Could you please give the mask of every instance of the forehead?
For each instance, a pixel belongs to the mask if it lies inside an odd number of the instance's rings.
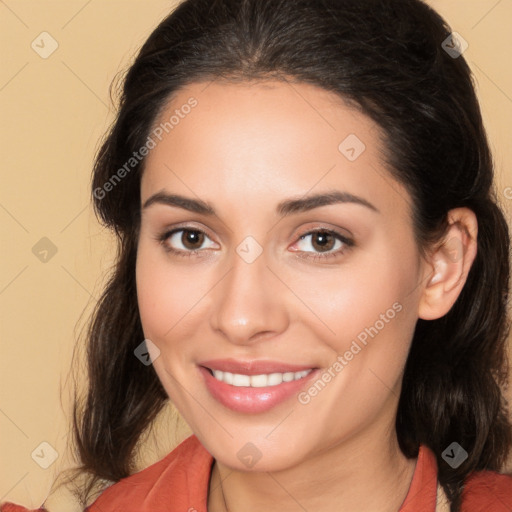
[[[233,202],[242,196],[246,201],[273,197],[277,202],[281,197],[335,188],[344,188],[353,193],[363,193],[368,196],[387,190],[407,199],[406,191],[397,183],[390,184],[393,179],[385,169],[382,158],[382,132],[374,122],[335,94],[310,84],[275,81],[240,83],[215,81],[190,84],[176,93],[156,121],[151,135],[156,144],[147,157],[142,183],[142,199],[164,188],[210,198],[230,198]],[[389,202],[398,199],[386,197]]]

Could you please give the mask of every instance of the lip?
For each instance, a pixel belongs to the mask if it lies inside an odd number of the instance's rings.
[[[217,360],[202,362],[198,367],[207,388],[212,397],[224,406],[233,411],[246,414],[254,414],[266,412],[296,395],[318,374],[320,369],[305,365],[294,365],[272,361],[250,361]],[[307,376],[301,379],[282,383],[278,385],[257,388],[249,387],[238,387],[219,381],[211,374],[210,369],[225,371],[247,375],[256,375],[266,373],[282,373],[308,370],[312,370]]]
[[[217,370],[246,375],[256,375],[274,373],[296,372],[316,368],[310,365],[305,365],[291,364],[283,362],[267,360],[258,361],[258,360],[248,361],[229,359],[216,359],[202,362],[198,365],[213,370]]]

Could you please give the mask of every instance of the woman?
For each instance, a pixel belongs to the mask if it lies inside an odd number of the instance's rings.
[[[492,161],[470,73],[459,46],[442,19],[420,0],[186,0],[151,34],[126,77],[119,114],[97,157],[93,181],[94,204],[102,220],[115,231],[119,242],[118,264],[94,315],[89,336],[89,386],[86,398],[75,406],[75,435],[82,470],[91,476],[84,503],[98,484],[112,483],[88,508],[89,512],[126,511],[394,511],[512,511],[512,477],[499,474],[512,444],[512,429],[501,387],[506,381],[506,311],[509,274],[509,240],[506,222],[494,199]],[[195,433],[165,458],[139,473],[131,474],[137,442],[169,398]],[[5,504],[1,511],[21,510]]]

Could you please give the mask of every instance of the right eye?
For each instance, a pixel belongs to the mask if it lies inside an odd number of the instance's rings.
[[[178,254],[190,256],[199,252],[205,249],[214,248],[217,244],[210,239],[204,232],[195,228],[180,228],[164,233],[160,238],[161,243],[162,243],[167,251]]]

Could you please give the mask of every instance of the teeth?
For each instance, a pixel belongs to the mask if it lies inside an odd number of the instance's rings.
[[[238,374],[233,374],[233,378],[232,385],[235,386],[239,387],[246,386],[250,386],[250,376],[246,375]]]
[[[283,381],[285,382],[289,382],[295,379],[295,373],[293,372],[288,372],[283,374]]]
[[[235,374],[218,370],[213,370],[214,377],[218,380],[236,387],[260,387],[277,386],[284,382],[289,382],[301,379],[308,375],[312,370],[310,369],[297,372],[276,373],[255,375],[250,376],[241,374]]]
[[[250,386],[253,387],[263,387],[267,386],[267,376],[265,375],[252,375],[250,379]]]

